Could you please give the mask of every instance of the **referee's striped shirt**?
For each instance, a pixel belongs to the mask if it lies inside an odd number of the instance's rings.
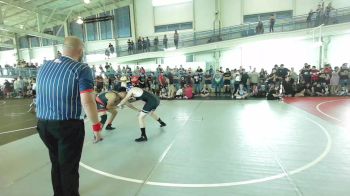
[[[81,107],[80,93],[93,92],[93,81],[91,69],[85,64],[75,61],[69,57],[63,56],[52,61],[48,61],[39,69],[37,77],[37,118],[41,120],[60,120],[81,119],[81,114],[82,106]]]

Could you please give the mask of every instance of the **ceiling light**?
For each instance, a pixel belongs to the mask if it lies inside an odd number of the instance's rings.
[[[83,24],[84,22],[81,17],[82,16],[78,16],[78,18],[76,22],[78,24]]]
[[[84,0],[85,5],[86,4],[89,4],[90,2],[90,0]]]

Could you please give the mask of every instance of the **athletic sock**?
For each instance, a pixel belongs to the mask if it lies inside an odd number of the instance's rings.
[[[141,128],[141,136],[142,136],[146,137],[146,133],[145,128]]]

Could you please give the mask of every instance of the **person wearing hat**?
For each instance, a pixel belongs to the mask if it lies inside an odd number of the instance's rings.
[[[138,117],[140,129],[141,131],[141,137],[134,140],[137,142],[142,142],[147,141],[147,138],[145,124],[145,120],[144,120],[148,113],[151,117],[156,120],[160,123],[160,127],[162,127],[166,126],[166,122],[165,124],[154,112],[158,106],[159,106],[160,102],[159,98],[155,95],[140,88],[136,87],[132,87],[124,98],[118,105],[117,107],[122,107],[126,104],[129,108],[131,104],[127,101],[133,97],[137,100],[141,100],[145,102],[145,104],[143,108],[140,112]]]

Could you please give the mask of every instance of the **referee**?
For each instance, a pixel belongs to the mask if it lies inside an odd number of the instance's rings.
[[[79,38],[71,36],[65,38],[63,48],[63,55],[55,60],[45,62],[38,72],[37,79],[37,119],[38,117],[37,129],[40,137],[48,149],[51,162],[52,163],[51,174],[52,183],[55,196],[79,196],[79,164],[81,156],[85,133],[84,126],[84,122],[81,117],[82,106],[92,123],[95,136],[95,142],[102,140],[100,133],[102,127],[99,121],[97,113],[95,98],[91,92],[93,91],[93,81],[91,69],[87,65],[80,62],[83,55],[83,43]]]

